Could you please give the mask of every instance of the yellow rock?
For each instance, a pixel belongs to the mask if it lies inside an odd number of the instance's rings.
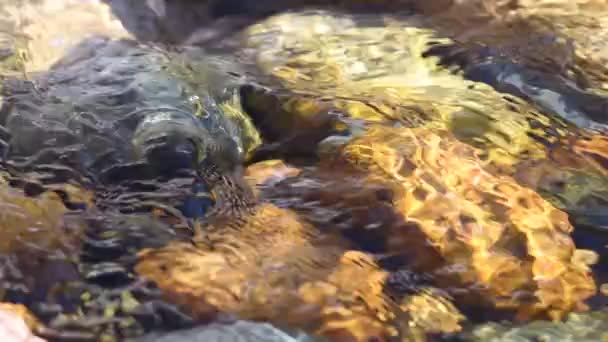
[[[253,119],[260,125],[263,135],[286,146],[312,146],[319,140],[313,133],[328,135],[335,131],[359,134],[373,124],[449,130],[457,140],[478,148],[475,154],[483,168],[491,173],[513,176],[518,182],[539,192],[561,209],[573,210],[592,205],[592,198],[608,199],[605,143],[600,135],[593,136],[537,111],[520,99],[499,93],[484,84],[468,81],[439,65],[434,57],[422,57],[423,52],[434,44],[452,43],[450,39],[438,37],[442,21],[449,22],[448,16],[434,18],[433,25],[418,16],[401,17],[386,15],[349,15],[326,11],[303,11],[276,15],[248,28],[243,37],[248,53],[263,74],[273,76],[274,83],[268,85],[278,91],[249,91],[244,98],[245,106],[259,115]],[[499,21],[488,32],[481,30],[465,41],[476,42],[477,37],[492,46],[495,40],[506,41],[504,48],[518,57],[521,64],[552,70],[561,68],[557,63],[568,56],[569,46],[562,38],[543,49],[543,55],[534,55],[535,50],[518,43],[530,31],[540,42],[546,36],[535,21],[521,14],[522,27]],[[291,143],[290,137],[298,134],[307,137]],[[568,186],[563,188],[552,186],[564,181]]]
[[[306,119],[334,110],[342,111],[346,117],[377,123],[397,123],[411,128],[424,125],[450,129],[460,140],[483,148],[486,153],[484,159],[509,172],[513,172],[512,167],[524,153],[528,159],[543,159],[546,155],[546,147],[531,137],[532,133],[548,140],[559,138],[546,135],[549,130],[543,128],[561,125],[520,100],[500,94],[484,84],[468,81],[438,65],[436,58],[423,58],[422,54],[433,44],[450,43],[449,39],[437,37],[436,33],[426,27],[423,18],[414,16],[407,17],[348,15],[322,11],[310,11],[276,15],[248,28],[243,38],[247,51],[262,72],[273,77],[287,92],[253,92],[245,101],[258,112],[263,112],[268,117],[261,121],[272,123],[276,132],[286,128],[293,130],[295,126],[307,130]]]
[[[597,291],[588,266],[594,258],[581,251],[577,251],[569,234],[573,230],[565,213],[557,209],[533,191],[520,185],[511,177],[494,175],[486,171],[473,148],[460,142],[447,131],[423,128],[395,128],[376,126],[350,141],[325,150],[319,167],[279,184],[269,198],[280,203],[284,200],[292,208],[308,219],[345,232],[356,230],[358,234],[365,234],[367,243],[378,240],[390,255],[404,255],[416,270],[433,274],[443,287],[463,289],[455,298],[465,305],[489,305],[499,309],[513,310],[524,316],[543,314],[556,318],[568,312],[584,309],[584,301]]]
[[[402,315],[402,308],[383,292],[388,273],[377,266],[373,258],[365,253],[350,250],[350,244],[337,236],[321,234],[290,210],[280,209],[270,204],[260,204],[252,215],[235,220],[219,220],[201,229],[195,244],[175,243],[161,249],[142,251],[136,270],[139,274],[156,282],[170,300],[181,305],[198,318],[211,318],[219,311],[233,313],[244,319],[269,321],[276,324],[285,324],[329,337],[337,342],[342,338],[349,338],[355,341],[368,341],[370,337],[385,340],[400,333],[394,320]],[[446,324],[447,330],[433,324],[433,331],[451,331],[456,327]],[[461,319],[454,307],[456,321]],[[429,317],[420,317],[419,321],[426,321]],[[427,327],[422,323],[420,329]]]
[[[458,142],[449,135],[422,129],[391,129],[385,127],[370,129],[367,134],[345,145],[341,152],[341,159],[356,169],[374,174],[381,173],[401,184],[401,195],[394,203],[407,219],[419,225],[449,264],[457,263],[469,270],[456,272],[463,279],[475,279],[486,285],[495,305],[522,309],[529,305],[517,298],[516,292],[528,288],[535,288],[532,294],[537,299],[532,308],[553,313],[582,309],[584,300],[595,293],[596,288],[588,267],[580,268],[573,256],[577,254],[573,243],[568,235],[573,229],[564,213],[555,208],[533,191],[520,186],[510,177],[492,175],[483,170],[472,148]],[[383,149],[388,152],[379,155],[374,152]]]
[[[0,231],[2,235],[0,242],[0,252],[6,254],[14,252],[24,252],[27,245],[32,245],[41,250],[50,250],[68,246],[81,232],[76,223],[65,219],[64,215],[68,211],[57,193],[50,191],[45,192],[37,197],[27,197],[21,190],[2,185],[0,189]],[[91,195],[68,185],[65,190],[76,200],[83,200],[90,203]]]

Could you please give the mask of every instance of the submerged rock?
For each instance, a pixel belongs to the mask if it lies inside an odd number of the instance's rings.
[[[543,340],[578,341],[602,341],[608,338],[606,322],[607,324],[606,310],[601,310],[596,312],[580,314],[570,314],[564,322],[553,322],[539,321],[533,322],[523,325],[517,325],[506,322],[485,324],[477,327],[467,336],[469,340],[478,341],[495,341],[522,342]]]
[[[255,113],[264,113],[261,108],[267,108],[266,120],[271,126],[275,120],[275,130],[283,130],[284,124],[293,122],[291,129],[296,131],[300,121],[320,111],[334,111],[350,118],[376,122],[390,122],[410,127],[430,124],[448,126],[464,140],[482,145],[488,152],[489,158],[501,164],[509,164],[526,150],[535,155],[540,145],[524,133],[531,129],[529,121],[545,122],[538,114],[529,111],[523,103],[505,99],[483,87],[441,70],[432,59],[421,58],[422,53],[434,43],[442,43],[443,39],[434,37],[433,31],[422,27],[423,21],[418,17],[382,17],[367,15],[343,15],[330,12],[310,11],[277,15],[248,29],[243,39],[262,72],[273,77],[281,86],[277,92],[251,92],[245,95],[245,105],[255,118]],[[291,92],[281,92],[284,87]]]
[[[132,271],[136,253],[143,248],[160,248],[172,240],[182,240],[192,235],[191,219],[204,217],[210,207],[227,199],[240,198],[238,194],[219,196],[218,185],[231,184],[229,194],[239,189],[230,182],[230,175],[238,170],[247,154],[259,141],[259,136],[240,109],[234,77],[224,76],[225,69],[213,67],[227,62],[209,57],[200,49],[168,50],[134,41],[93,37],[83,41],[45,72],[29,80],[16,78],[5,80],[3,90],[5,95],[0,122],[7,129],[0,132],[8,147],[2,161],[7,173],[6,195],[1,204],[7,207],[4,247],[6,274],[2,274],[4,290],[9,299],[24,302],[43,318],[55,332],[76,334],[76,338],[97,340],[119,335],[126,338],[140,336],[150,322],[168,328],[183,328],[193,324],[191,318],[165,305],[151,305],[159,296]],[[67,184],[78,184],[96,191],[86,196],[65,188]],[[136,299],[126,300],[123,296],[135,292]]]
[[[494,56],[505,61],[505,56],[523,66],[545,72],[545,79],[555,76],[559,78],[552,87],[575,86],[584,92],[606,96],[606,69],[605,62],[608,57],[606,46],[606,21],[608,9],[604,1],[586,0],[575,1],[557,0],[552,2],[519,0],[516,5],[494,17],[487,17],[483,20],[470,20],[480,11],[448,11],[431,19],[432,25],[445,35],[465,44],[477,44],[488,47],[495,52],[499,52],[502,56]]]
[[[485,304],[499,309],[516,310],[522,318],[544,313],[556,319],[571,311],[585,310],[585,301],[597,291],[589,266],[576,257],[583,251],[577,251],[569,234],[573,229],[566,214],[554,207],[534,192],[519,185],[510,177],[493,175],[484,170],[473,148],[459,142],[448,132],[423,128],[412,129],[377,126],[368,129],[366,133],[345,143],[326,146],[322,152],[320,167],[284,181],[268,191],[267,199],[293,209],[317,225],[342,231],[365,247],[375,240],[377,249],[391,255],[403,254],[409,265],[419,271],[432,274],[440,287],[447,288],[456,299],[465,305]]]
[[[356,341],[366,341],[370,338],[388,339],[390,336],[458,331],[463,318],[454,307],[439,294],[423,293],[405,298],[393,298],[385,291],[389,273],[379,268],[372,256],[352,249],[352,245],[334,233],[324,233],[300,218],[291,211],[266,203],[260,203],[249,211],[221,213],[209,216],[207,224],[199,228],[194,243],[173,243],[163,248],[146,250],[140,253],[136,271],[142,276],[154,281],[164,292],[167,298],[200,319],[214,318],[220,312],[236,314],[239,318],[267,321],[316,333],[331,339],[350,338]],[[263,175],[256,175],[256,169],[272,173],[270,162],[251,166],[247,172],[260,184],[258,193],[261,199],[267,190]],[[440,323],[433,323],[435,315],[426,313],[441,311],[444,317]],[[274,162],[274,167],[281,171],[286,165]],[[436,311],[437,303],[445,303]]]
[[[442,62],[448,65],[460,65],[463,74],[467,79],[488,84],[498,91],[520,97],[537,106],[544,111],[558,116],[579,127],[600,132],[608,132],[608,119],[604,113],[608,107],[608,97],[591,93],[570,82],[566,82],[552,71],[541,70],[528,67],[522,62],[517,60],[517,56],[512,57],[502,54],[500,50],[483,46],[471,47],[467,49],[460,46],[449,46],[433,47],[425,55],[438,55],[442,58]]]
[[[180,341],[205,342],[235,341],[236,342],[244,341],[259,342],[305,342],[320,341],[319,338],[313,338],[302,333],[292,334],[288,334],[266,323],[256,323],[244,321],[239,321],[229,324],[215,323],[189,330],[172,332],[165,334],[152,334],[141,338],[136,341],[141,342],[176,342]]]
[[[237,167],[251,141],[244,138],[247,133],[241,127],[246,118],[234,110],[227,116],[206,86],[214,86],[220,92],[231,83],[226,77],[223,85],[207,83],[196,88],[177,71],[188,63],[183,55],[167,53],[160,49],[127,40],[112,41],[106,38],[96,37],[84,41],[73,49],[49,70],[20,91],[13,91],[7,101],[2,120],[11,135],[8,158],[14,160],[16,166],[61,163],[94,178],[109,168],[122,164],[143,161],[149,163],[152,170],[164,172],[181,168],[192,168],[205,159],[231,170]],[[204,79],[204,70],[189,70]],[[229,119],[241,115],[240,122]]]
[[[78,277],[100,286],[84,293],[80,310],[88,317],[74,321],[65,317],[53,321],[55,327],[94,327],[96,337],[140,335],[142,326],[124,318],[141,309],[154,327],[181,328],[228,313],[253,321],[265,321],[322,335],[332,340],[383,340],[458,332],[465,318],[456,307],[518,312],[520,318],[547,316],[555,319],[586,308],[586,300],[597,292],[589,267],[595,254],[575,249],[567,216],[558,206],[573,211],[587,207],[602,208],[606,181],[605,147],[602,139],[481,83],[466,80],[440,66],[436,59],[422,56],[433,45],[454,43],[428,28],[424,18],[413,16],[348,15],[327,11],[307,11],[272,16],[242,32],[240,58],[254,68],[259,84],[242,87],[230,61],[210,57],[201,49],[157,47],[128,40],[88,39],[34,80],[6,81],[1,123],[9,128],[0,137],[8,141],[7,165],[12,173],[41,177],[41,173],[61,174],[48,183],[80,174],[99,187],[96,208],[113,212],[89,219]],[[160,341],[178,339],[238,339],[256,323],[238,322],[229,327],[217,324],[150,338]],[[176,308],[162,302],[146,303],[146,296],[131,297],[130,281],[142,277],[154,281]],[[318,157],[320,165],[292,167],[278,161],[251,166],[243,179],[231,175],[249,157],[264,159],[272,155],[302,157],[304,165]],[[162,1],[128,2],[151,10],[152,23],[171,8]],[[221,15],[252,9],[252,5],[218,1],[213,8]],[[241,102],[270,144],[253,153],[261,138],[241,108]],[[61,273],[62,265],[52,264],[45,273]],[[268,334],[291,338],[266,324]],[[429,275],[429,279],[407,275],[411,270]],[[522,74],[529,65],[508,64]],[[144,210],[153,216],[123,215]],[[187,19],[196,22],[198,13],[194,10]],[[566,88],[553,89],[570,98]],[[207,216],[199,223],[188,218]],[[87,318],[98,315],[106,322]],[[543,200],[535,190],[553,201]]]
[[[72,304],[67,304],[75,295],[62,291],[82,279],[78,272],[78,255],[85,229],[85,222],[79,215],[80,209],[67,209],[59,193],[49,190],[33,196],[19,189],[2,184],[0,190],[0,206],[2,213],[0,220],[0,233],[2,240],[0,247],[0,275],[2,296],[3,300],[26,304],[31,309],[37,309],[39,304],[48,300],[60,306],[66,304],[68,311]]]
[[[390,283],[408,287],[412,290],[408,295],[388,289],[389,273],[379,268],[371,255],[351,250],[352,245],[333,233],[325,233],[305,222],[288,210],[261,203],[249,213],[243,212],[209,217],[208,224],[197,229],[196,243],[175,243],[162,248],[142,251],[136,271],[141,275],[154,281],[164,292],[169,300],[176,303],[196,317],[208,319],[222,312],[237,314],[240,318],[266,321],[299,328],[338,340],[341,336],[363,341],[373,337],[384,339],[398,334],[402,336],[415,335],[422,336],[426,333],[455,332],[461,329],[460,323],[464,318],[443,293],[434,291],[412,280],[392,279]],[[256,163],[247,169],[246,174],[261,200],[272,187],[268,182],[281,181],[271,177],[278,172],[279,177],[295,177],[298,170],[279,161]]]
[[[130,35],[111,14],[110,9],[97,0],[87,1],[57,0],[20,0],[18,1],[2,1],[0,8],[3,18],[14,26],[13,37],[18,38],[20,50],[25,53],[23,63],[23,71],[28,73],[45,72],[48,67],[64,56],[67,51],[82,40],[93,35],[102,35],[117,38],[125,38]],[[0,29],[5,33],[9,32]]]
[[[602,211],[608,199],[608,177],[601,133],[594,133],[574,126],[554,115],[539,111],[522,99],[496,91],[482,82],[473,82],[443,67],[428,49],[436,50],[435,55],[448,55],[447,45],[457,52],[450,64],[460,63],[489,77],[495,74],[482,72],[485,67],[499,66],[506,60],[522,72],[541,73],[546,76],[551,67],[542,68],[525,57],[534,52],[532,48],[527,54],[512,52],[498,59],[488,52],[487,59],[474,60],[476,50],[442,37],[425,18],[418,16],[347,15],[324,11],[301,11],[275,15],[248,28],[243,35],[244,52],[265,76],[270,91],[260,87],[247,87],[242,90],[244,106],[264,136],[273,143],[259,151],[262,157],[292,158],[297,155],[314,158],[317,143],[330,136],[336,140],[346,140],[363,133],[368,126],[378,124],[448,130],[460,141],[478,148],[475,153],[485,169],[497,175],[510,175],[521,184],[536,190],[560,209],[574,214],[584,208]],[[578,101],[564,90],[553,89],[567,101]],[[556,79],[551,85],[567,87],[569,83]],[[585,151],[588,145],[599,152]],[[603,101],[601,95],[595,94],[594,98]],[[595,114],[603,115],[600,106]],[[586,121],[585,114],[577,118]]]
[[[251,94],[260,105],[251,104],[257,111],[261,106],[290,114],[275,116],[281,119],[280,123],[297,120],[311,114],[318,108],[342,111],[345,115],[370,121],[389,121],[408,126],[439,125],[449,128],[462,140],[483,148],[492,162],[510,165],[526,153],[526,158],[544,157],[544,145],[530,135],[535,135],[550,141],[576,131],[556,118],[540,113],[519,99],[501,94],[483,84],[466,80],[440,66],[436,58],[427,58],[422,55],[431,47],[453,42],[429,28],[422,16],[383,16],[338,14],[327,11],[305,11],[277,15],[248,28],[243,35],[245,53],[249,53],[259,69],[266,75],[272,76],[275,82],[269,87],[277,89],[279,101],[257,100],[272,96],[273,92]]]
[[[451,0],[435,0],[422,2],[415,0],[259,0],[253,3],[236,0],[184,1],[152,0],[102,0],[109,5],[115,15],[120,19],[127,30],[138,39],[144,41],[168,42],[176,44],[182,43],[209,44],[226,38],[243,28],[270,15],[282,12],[304,8],[330,8],[361,12],[367,11],[382,12],[405,11],[417,8],[424,10],[432,8],[439,9],[451,5]]]
[[[395,333],[385,323],[388,306],[382,304],[388,299],[382,295],[382,280],[386,275],[367,257],[353,251],[342,256],[348,249],[348,245],[338,239],[320,236],[316,237],[314,229],[302,222],[292,213],[268,204],[257,207],[253,215],[238,219],[227,217],[205,228],[197,239],[197,244],[177,243],[160,249],[142,251],[136,271],[141,275],[156,282],[170,300],[179,304],[199,319],[213,318],[220,312],[233,313],[244,319],[263,320],[311,331],[317,331],[322,335],[336,334],[349,336],[363,342],[365,337],[383,338]],[[356,304],[358,295],[365,299],[365,305]],[[351,277],[356,275],[365,281],[353,283]],[[354,259],[361,258],[360,262],[349,262],[351,253]]]
[[[40,258],[44,259],[53,256],[61,258],[72,252],[74,247],[72,244],[76,242],[83,232],[83,221],[78,217],[70,214],[70,210],[66,207],[59,194],[52,191],[46,191],[36,197],[31,197],[19,189],[12,188],[6,185],[0,185],[0,206],[2,213],[0,220],[0,233],[3,237],[0,246],[0,252],[4,255],[15,253],[31,256],[29,260],[22,260],[28,262],[34,262],[36,254],[41,253]]]

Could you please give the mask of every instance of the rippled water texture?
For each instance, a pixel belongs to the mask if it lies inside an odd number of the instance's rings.
[[[599,341],[608,339],[608,51],[608,3],[602,0],[324,0],[174,0],[0,0],[0,340],[7,341],[378,341]]]

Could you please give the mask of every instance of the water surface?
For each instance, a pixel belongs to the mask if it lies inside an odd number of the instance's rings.
[[[542,339],[592,341],[606,339],[606,247],[608,243],[608,121],[606,23],[608,8],[601,1],[283,1],[265,0],[254,6],[236,1],[30,1],[0,0],[0,74],[2,78],[0,212],[1,301],[26,305],[39,322],[30,326],[35,334],[52,341],[196,341],[201,340],[302,341],[419,341],[430,340],[535,341]]]

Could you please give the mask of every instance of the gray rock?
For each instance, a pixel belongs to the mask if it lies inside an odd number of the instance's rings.
[[[208,87],[214,87],[223,90],[214,92],[221,95],[228,81],[220,76],[207,83],[203,77],[194,85],[184,72],[177,72],[177,66],[199,76],[211,69],[195,70],[184,65],[184,55],[179,52],[167,52],[159,48],[128,40],[112,40],[102,37],[94,37],[84,41],[69,52],[46,73],[31,81],[12,81],[0,120],[11,134],[9,159],[19,160],[28,159],[30,164],[46,164],[60,162],[88,174],[97,174],[102,170],[118,164],[145,161],[164,170],[190,167],[202,159],[213,157],[206,152],[213,150],[215,161],[232,166],[239,163],[243,149],[237,125],[225,116]],[[203,56],[203,52],[189,55]]]
[[[302,333],[289,334],[278,329],[267,323],[258,323],[243,321],[239,321],[229,324],[215,323],[193,329],[173,332],[164,334],[151,334],[138,339],[137,342],[214,342],[307,342],[320,341]]]
[[[522,325],[516,325],[508,322],[483,324],[474,328],[467,340],[477,341],[498,342],[559,341],[605,341],[608,337],[608,311],[604,309],[598,311],[587,313],[578,314],[576,313],[570,314],[565,322],[535,321]]]

